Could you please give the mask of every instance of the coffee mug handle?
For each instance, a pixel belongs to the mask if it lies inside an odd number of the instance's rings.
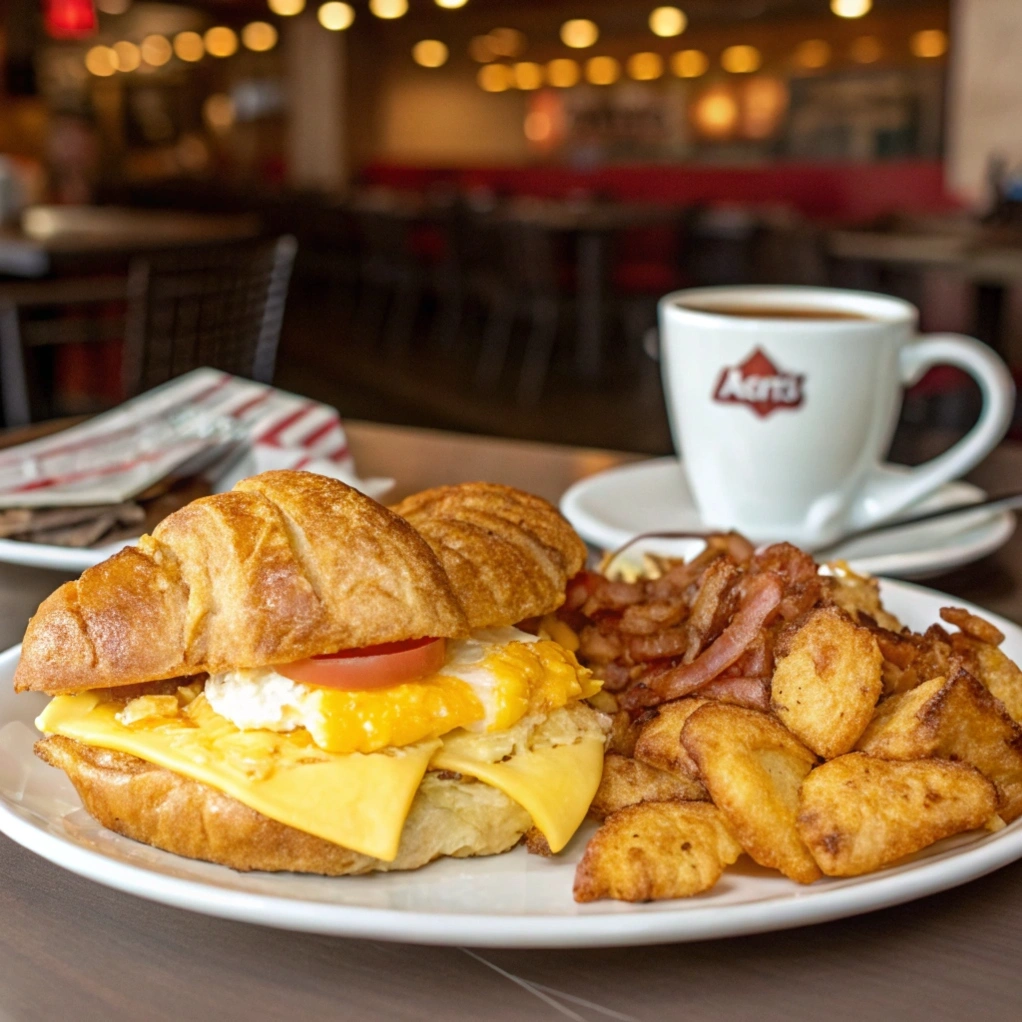
[[[982,408],[977,422],[967,435],[947,451],[906,473],[895,473],[879,469],[867,482],[852,512],[850,527],[863,528],[889,518],[948,482],[965,474],[988,455],[1005,435],[1013,417],[1015,388],[1011,375],[1004,363],[988,346],[973,338],[956,334],[938,334],[924,337],[905,346],[900,353],[900,371],[902,383],[908,387],[918,381],[929,368],[938,365],[950,365],[963,369],[978,383],[982,396]]]

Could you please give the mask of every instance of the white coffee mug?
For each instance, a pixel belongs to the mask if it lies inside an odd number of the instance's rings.
[[[759,541],[782,539],[814,548],[835,542],[843,533],[886,520],[978,464],[1006,434],[1014,408],[1014,384],[1003,362],[986,346],[972,338],[950,334],[917,336],[918,310],[901,299],[871,293],[807,287],[743,286],[693,289],[672,293],[660,300],[660,347],[664,388],[674,441],[702,518],[708,527],[736,529]],[[933,460],[908,471],[895,472],[883,465],[901,409],[903,390],[936,364],[958,366],[978,382],[983,400],[979,421],[961,441]]]

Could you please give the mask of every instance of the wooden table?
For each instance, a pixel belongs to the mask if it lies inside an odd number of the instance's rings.
[[[1022,1010],[1022,862],[943,894],[862,917],[774,934],[687,945],[595,951],[486,951],[394,945],[287,933],[190,914],[119,893],[65,872],[0,837],[0,1019],[153,1020],[358,1019],[529,1020],[728,1020],[858,1022],[862,1019],[1017,1020]],[[402,493],[428,484],[483,477],[523,485],[554,499],[571,481],[631,456],[350,423],[351,443],[362,472],[397,476]],[[1022,621],[1022,536],[993,557],[929,584]],[[63,579],[57,574],[0,566],[0,641],[15,642],[37,601]],[[986,487],[1007,488],[1022,480],[1022,447],[1004,445],[973,477]]]
[[[97,263],[105,264],[135,254],[176,247],[193,247],[255,237],[259,231],[259,219],[251,216],[224,216],[99,206],[67,207],[36,206],[25,210],[20,227],[0,228],[0,275],[37,278],[56,272],[80,271]]]

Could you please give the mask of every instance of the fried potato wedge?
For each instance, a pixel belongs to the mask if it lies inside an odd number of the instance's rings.
[[[683,744],[698,766],[700,776],[714,804],[721,810],[731,831],[756,863],[774,868],[799,883],[811,883],[821,875],[815,861],[797,833],[795,822],[798,811],[798,789],[816,762],[816,757],[776,720],[758,711],[710,702],[692,713],[682,731]]]
[[[958,668],[950,679],[935,678],[902,695],[891,697],[882,704],[857,745],[858,750],[888,760],[909,760],[936,757],[963,761],[977,769],[995,784],[999,797],[998,812],[1007,823],[1022,815],[1022,728],[1011,718],[1001,702],[965,670]]]
[[[637,760],[610,751],[605,757],[602,780],[588,812],[591,817],[600,820],[626,807],[649,801],[684,800],[700,801],[708,798],[706,790],[699,781],[664,772]]]
[[[997,795],[993,785],[977,770],[965,764],[936,759],[905,761],[884,760],[859,752],[843,755],[814,769],[802,784],[797,830],[826,876],[856,876],[877,870],[940,839],[982,826],[996,811]]]
[[[640,725],[632,720],[627,710],[619,710],[612,715],[611,722],[611,728],[608,738],[608,751],[612,751],[627,757],[632,757],[640,731]]]
[[[879,591],[879,585],[876,579],[858,575],[850,570],[842,561],[830,566],[836,573],[826,579],[826,591],[836,605],[850,615],[853,621],[861,622],[863,614],[881,627],[896,633],[901,631],[902,624],[882,607]]]
[[[883,688],[882,657],[877,641],[867,629],[856,625],[844,612],[832,607],[824,607],[813,611],[788,643],[788,652],[778,660],[773,676],[771,694],[772,708],[784,725],[816,754],[828,759],[850,751],[869,723]]]
[[[574,899],[581,903],[608,898],[633,902],[689,897],[714,887],[725,866],[737,861],[743,850],[729,831],[720,812],[709,803],[662,801],[630,806],[611,814],[589,842],[577,867],[574,885]]]
[[[963,633],[952,636],[952,645],[955,651],[962,659],[968,671],[987,688],[989,692],[1003,704],[1011,717],[1018,723],[1022,724],[1022,670],[996,645],[977,640]]]
[[[691,697],[662,704],[657,715],[641,726],[633,752],[635,758],[661,770],[698,780],[698,768],[682,744],[681,733],[685,723],[694,711],[706,703],[706,699]]]

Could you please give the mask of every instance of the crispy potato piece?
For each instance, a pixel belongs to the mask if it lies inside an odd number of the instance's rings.
[[[701,778],[716,806],[722,811],[730,829],[751,857],[761,865],[777,869],[799,883],[811,883],[822,875],[795,829],[799,786],[816,762],[816,757],[779,723],[762,712],[711,702],[692,713],[682,732],[683,744],[698,766]]]
[[[609,752],[615,752],[627,757],[632,757],[640,731],[641,725],[632,721],[630,714],[625,710],[620,710],[613,714],[607,748]]]
[[[876,640],[867,629],[857,626],[840,609],[825,607],[813,611],[789,642],[789,652],[778,661],[773,675],[771,700],[772,708],[784,725],[813,751],[825,758],[832,758],[851,750],[869,723],[882,690],[882,656]]]
[[[940,617],[945,621],[956,626],[965,634],[979,641],[998,646],[1004,641],[1005,635],[995,626],[984,618],[973,614],[964,608],[949,606],[940,609]]]
[[[865,615],[882,628],[895,632],[901,632],[902,626],[898,619],[883,609],[879,593],[879,585],[876,579],[858,575],[850,570],[842,561],[829,566],[837,573],[827,578],[825,590],[836,605],[850,615],[853,621],[861,622],[860,613]]]
[[[707,799],[706,789],[699,781],[674,775],[611,751],[605,758],[602,779],[588,814],[599,821],[625,807],[649,801],[684,800],[698,801]]]
[[[936,678],[907,693],[885,700],[857,745],[859,750],[888,760],[907,760],[933,757],[960,760],[976,768],[994,783],[999,795],[998,812],[1007,823],[1022,815],[1022,728],[1011,719],[1003,705],[966,671],[959,668],[950,679]]]
[[[718,880],[725,866],[735,862],[743,849],[730,833],[720,812],[709,803],[664,801],[631,806],[612,814],[591,839],[576,870],[573,894],[577,902],[589,902],[605,898],[636,902],[693,896],[712,887]]]
[[[962,659],[967,670],[985,686],[992,695],[1003,703],[1010,716],[1018,723],[1022,724],[1022,670],[997,646],[973,638],[963,633],[952,635],[952,645],[955,651]]]
[[[682,744],[681,733],[685,723],[694,711],[706,703],[706,699],[691,697],[662,704],[657,715],[641,726],[633,753],[635,758],[660,770],[697,780],[699,775],[697,766]]]
[[[982,826],[996,810],[997,796],[993,785],[977,770],[965,764],[933,759],[906,761],[884,760],[859,752],[841,756],[813,770],[802,784],[797,829],[824,873],[829,876],[855,876],[877,870],[940,839]]]

